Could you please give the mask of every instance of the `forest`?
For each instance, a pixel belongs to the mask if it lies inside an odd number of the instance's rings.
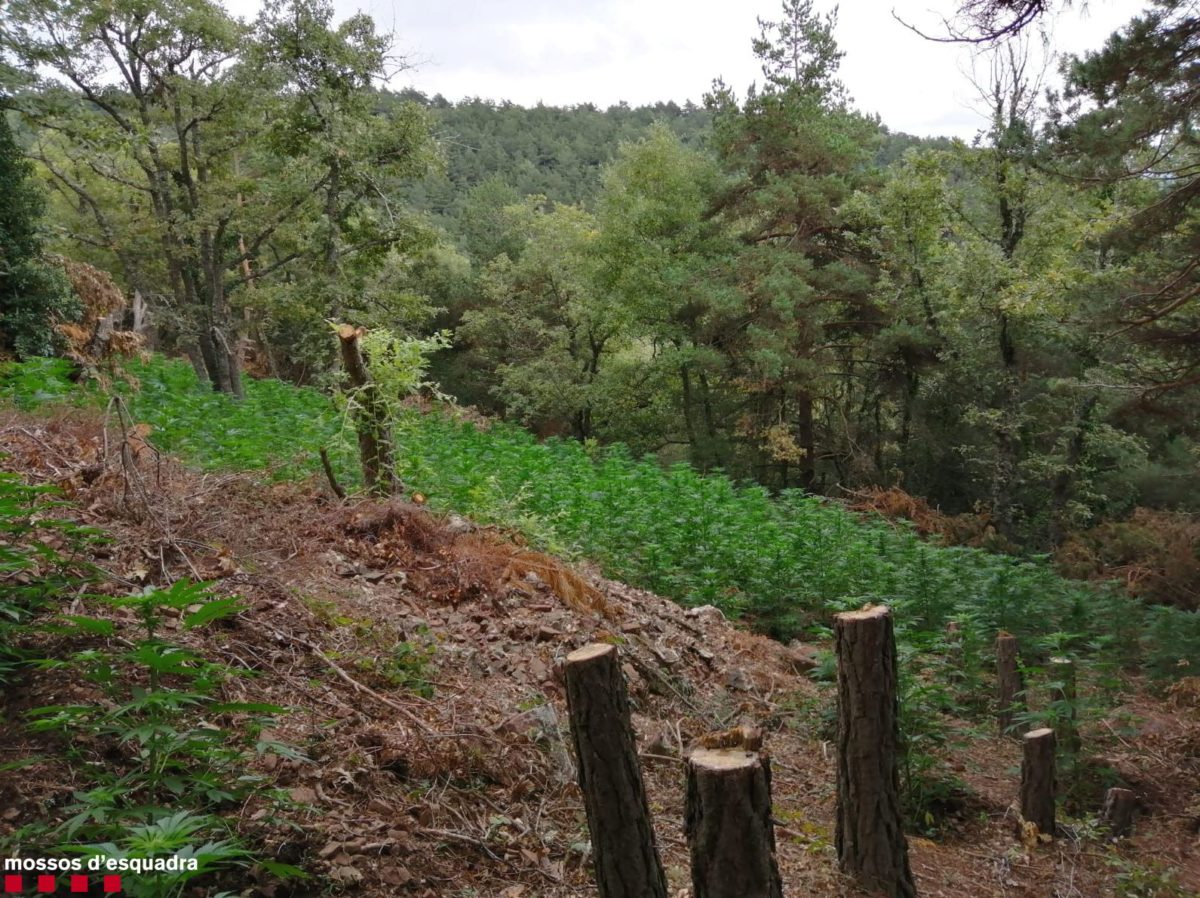
[[[0,723],[16,735],[0,759],[0,855],[11,858],[197,859],[192,869],[126,877],[113,890],[137,896],[548,895],[778,895],[779,883],[816,894],[980,894],[1164,898],[1200,894],[1200,679],[1200,142],[1200,12],[1190,0],[1152,0],[1097,48],[1045,61],[1042,24],[1072,4],[1047,0],[960,0],[931,39],[972,47],[976,101],[989,115],[973,139],[903,133],[857,107],[841,77],[836,14],[791,0],[743,40],[762,70],[753,85],[715,81],[703,97],[638,106],[537,106],[395,88],[394,39],[364,12],[341,18],[330,0],[269,0],[249,19],[212,0],[7,0],[0,14]],[[647,794],[621,812],[650,815],[647,886],[622,893],[591,793],[576,657],[586,644],[618,647]],[[740,745],[766,765],[766,862],[763,884],[723,893],[696,840],[727,838],[705,821],[697,756],[731,749],[715,731],[759,734]],[[886,608],[882,681],[884,780],[858,793],[848,733],[856,664],[854,627]],[[1032,822],[1030,735],[1051,731],[1050,822]],[[869,835],[855,834],[855,801],[893,807]]]

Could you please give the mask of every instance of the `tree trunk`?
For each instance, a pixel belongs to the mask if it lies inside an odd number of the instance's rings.
[[[1017,638],[1001,630],[996,639],[997,690],[997,718],[1001,733],[1007,733],[1012,729],[1015,712],[1023,707],[1022,698],[1024,687],[1019,662]]]
[[[1100,819],[1101,823],[1108,828],[1110,836],[1114,839],[1128,836],[1131,832],[1137,805],[1136,794],[1130,789],[1118,787],[1113,787],[1107,791]]]
[[[855,876],[864,887],[881,891],[891,898],[914,898],[916,890],[910,867],[899,802],[897,662],[890,610],[884,606],[839,614],[835,617],[835,639],[838,662],[838,743],[837,814],[835,840],[840,869]]]
[[[686,829],[691,855],[693,898],[782,898],[782,887],[776,859],[771,806],[769,759],[763,754],[736,749],[699,749],[692,754],[688,762],[686,805]]]
[[[1050,525],[1050,535],[1052,543],[1057,546],[1063,542],[1068,532],[1066,517],[1066,510],[1071,494],[1076,474],[1086,446],[1089,422],[1099,400],[1099,395],[1093,394],[1085,399],[1078,412],[1073,434],[1068,444],[1062,469],[1055,479],[1052,494]]]
[[[814,402],[811,394],[804,390],[798,398],[797,442],[803,454],[799,463],[800,485],[808,492],[814,492],[816,480]]]
[[[578,765],[579,781],[592,840],[592,852],[600,898],[667,898],[667,885],[655,839],[631,725],[628,698],[615,645],[593,644],[571,653],[566,660],[565,677],[571,729]]]
[[[1021,775],[1020,800],[1021,815],[1025,822],[1034,824],[1040,834],[1053,836],[1055,832],[1056,760],[1054,730],[1047,728],[1042,728],[1026,733],[1023,738],[1023,759]]]
[[[342,360],[354,392],[354,398],[357,408],[355,419],[360,458],[366,487],[369,493],[378,496],[386,496],[395,493],[398,487],[395,471],[393,448],[386,404],[377,387],[371,380],[359,344],[359,338],[365,331],[343,323],[338,329]]]
[[[1076,671],[1074,663],[1071,659],[1063,657],[1054,657],[1050,659],[1048,672],[1051,680],[1050,695],[1051,702],[1057,706],[1055,715],[1057,739],[1066,753],[1073,758],[1077,756],[1082,748],[1078,728]]]

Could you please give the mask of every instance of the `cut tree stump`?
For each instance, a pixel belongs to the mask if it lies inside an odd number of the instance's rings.
[[[1051,702],[1058,705],[1056,716],[1056,737],[1063,750],[1072,758],[1077,758],[1081,749],[1081,741],[1078,729],[1076,671],[1074,663],[1071,659],[1057,656],[1050,659],[1048,672],[1051,680],[1050,695]]]
[[[566,659],[565,676],[571,731],[577,758],[579,779],[592,841],[592,853],[600,898],[667,898],[667,883],[656,844],[631,725],[628,698],[616,647],[609,644],[593,644],[572,652]]]
[[[693,898],[782,898],[782,886],[776,859],[774,833],[772,821],[769,759],[761,753],[736,749],[697,749],[688,759],[686,798],[686,832],[690,849],[693,890]]]
[[[907,844],[903,830],[899,799],[897,661],[890,609],[883,606],[836,615],[834,628],[838,668],[837,814],[835,840],[840,868],[855,877],[867,889],[880,891],[891,898],[914,898],[916,890],[909,863]]]
[[[1110,836],[1114,839],[1128,836],[1131,832],[1137,807],[1137,796],[1130,788],[1114,787],[1107,790],[1101,814],[1101,823],[1108,828]]]
[[[1019,661],[1018,643],[1016,637],[1001,630],[996,641],[997,691],[997,716],[1000,732],[1004,734],[1010,732],[1013,726],[1015,712],[1023,708],[1022,698],[1024,687]]]
[[[399,486],[395,473],[394,452],[386,402],[375,383],[371,380],[358,339],[367,331],[345,323],[337,328],[343,366],[353,389],[353,399],[356,406],[354,420],[364,481],[369,493],[378,496],[386,496],[397,493]]]
[[[1025,733],[1023,739],[1023,760],[1021,772],[1020,803],[1021,816],[1025,822],[1035,824],[1039,833],[1053,837],[1055,833],[1056,771],[1056,739],[1053,729],[1041,728]]]

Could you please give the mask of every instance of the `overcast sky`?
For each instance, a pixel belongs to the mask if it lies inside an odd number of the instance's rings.
[[[474,96],[519,103],[561,105],[591,102],[603,107],[624,101],[634,105],[670,100],[699,102],[718,75],[741,94],[760,73],[749,46],[758,31],[756,18],[779,19],[779,0],[394,0],[334,0],[342,14],[362,9],[396,37],[399,49],[417,66],[393,78],[393,88],[409,86],[453,100]],[[954,0],[842,0],[836,37],[845,54],[841,75],[860,110],[879,113],[890,128],[920,135],[943,134],[970,138],[982,124],[970,79],[971,52],[961,46],[930,43],[903,27],[891,13],[931,31],[954,9]],[[1053,42],[1061,52],[1098,48],[1109,34],[1146,6],[1141,0],[1078,0],[1053,22]],[[234,12],[249,13],[255,0],[231,0]],[[830,0],[816,0],[818,9],[832,9]]]

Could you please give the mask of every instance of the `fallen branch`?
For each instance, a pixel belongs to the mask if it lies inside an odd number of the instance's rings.
[[[319,450],[319,454],[323,469],[333,492],[338,499],[344,500],[347,494],[344,489],[337,480],[326,448],[322,446]]]
[[[318,646],[298,636],[289,636],[278,631],[272,630],[272,634],[280,641],[297,643],[306,647],[315,654],[333,671],[344,681],[357,691],[368,695],[399,713],[426,735],[432,735],[432,731],[425,722],[401,705],[356,680],[335,662]]]

